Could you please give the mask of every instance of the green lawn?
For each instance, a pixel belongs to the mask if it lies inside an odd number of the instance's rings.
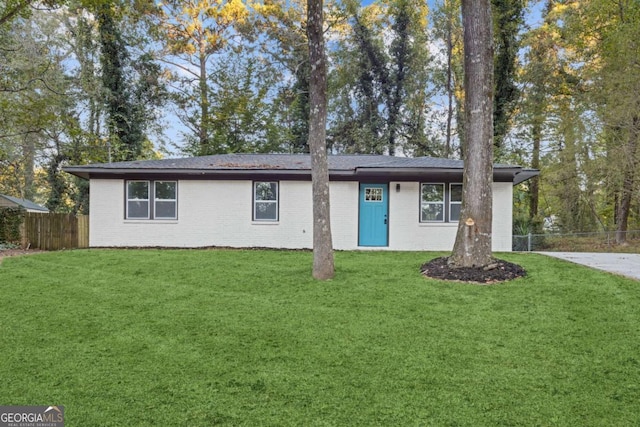
[[[491,426],[502,425],[614,426],[637,425],[640,420],[640,283],[542,256],[507,254],[500,257],[523,265],[530,274],[526,278],[498,285],[482,286],[428,280],[419,275],[419,265],[440,254],[379,252],[336,253],[337,277],[331,282],[316,282],[311,279],[311,253],[291,251],[159,250],[80,250],[5,259],[0,267],[0,405],[64,405],[68,426],[338,425],[342,426],[405,425]]]

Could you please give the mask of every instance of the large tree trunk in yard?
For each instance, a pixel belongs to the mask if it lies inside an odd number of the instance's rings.
[[[311,67],[309,89],[310,114],[309,119],[309,145],[311,156],[312,189],[313,197],[313,277],[322,280],[331,279],[334,275],[334,262],[330,218],[330,200],[328,167],[326,141],[326,128],[327,106],[326,94],[327,86],[326,63],[323,35],[323,0],[307,0],[307,31],[309,51],[309,58]]]
[[[492,197],[493,153],[493,49],[491,5],[489,0],[462,0],[462,12],[464,32],[465,142],[462,205],[459,225],[452,255],[449,258],[449,266],[454,267],[479,267],[489,265],[492,261]]]

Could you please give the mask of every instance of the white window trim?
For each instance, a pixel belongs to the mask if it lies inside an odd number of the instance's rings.
[[[151,184],[149,180],[125,180],[126,201],[125,216],[125,220],[133,220],[131,221],[140,220],[150,220],[150,216],[151,198],[150,200],[151,192]],[[147,183],[147,190],[148,194],[147,199],[133,199],[129,197],[129,183],[142,182]],[[146,217],[139,217],[131,218],[129,215],[129,201],[147,201],[147,213]]]
[[[155,222],[159,221],[164,223],[173,221],[174,223],[178,218],[178,180],[147,180],[133,179],[131,180],[125,180],[125,222],[137,223],[150,222]],[[175,182],[175,199],[155,199],[155,182]],[[129,199],[129,183],[133,182],[146,182],[148,190],[148,199]],[[173,201],[175,204],[175,215],[172,217],[156,217],[156,201]],[[129,201],[147,201],[147,216],[145,217],[133,218],[129,216]],[[153,212],[151,208],[153,204]]]
[[[459,219],[457,220],[451,218],[452,209],[451,208],[452,205],[460,205],[461,207],[462,201],[462,200],[458,202],[453,202],[451,198],[452,192],[451,188],[453,185],[457,185],[462,186],[462,183],[449,183],[449,195],[448,193],[449,199],[448,197],[449,203],[449,209],[448,216],[449,222],[459,223]]]
[[[154,220],[177,220],[177,212],[178,186],[178,182],[174,180],[168,180],[164,181],[162,180],[158,180],[153,182],[154,197]],[[166,183],[175,183],[175,199],[161,199],[155,197],[156,185],[157,182]],[[157,202],[174,202],[175,206],[174,212],[174,216],[170,217],[159,217],[156,215],[157,209]]]
[[[423,224],[434,223],[440,224],[441,223],[445,223],[446,216],[445,207],[446,191],[446,187],[445,183],[424,182],[420,184],[420,201],[419,222]],[[422,197],[423,193],[423,185],[441,185],[443,194],[442,195],[443,198],[441,202],[435,202],[431,201],[427,202],[423,201]],[[443,214],[441,220],[423,220],[422,215],[422,210],[425,205],[442,205]]]
[[[279,193],[280,181],[253,181],[253,192],[252,196],[253,200],[252,209],[252,223],[279,223]],[[257,200],[256,195],[257,185],[262,183],[276,184],[275,200]],[[271,218],[264,219],[260,219],[256,218],[256,208],[258,203],[262,203],[275,204],[276,210],[275,208],[276,215],[275,219]]]

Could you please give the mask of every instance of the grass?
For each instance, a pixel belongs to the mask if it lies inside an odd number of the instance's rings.
[[[64,405],[67,425],[117,426],[304,425],[447,425],[452,426],[541,425],[618,426],[637,425],[640,412],[640,283],[535,254],[503,254],[503,258],[527,268],[529,277],[490,287],[428,280],[418,274],[420,264],[440,254],[377,252],[337,252],[337,278],[326,283],[310,280],[311,256],[310,252],[194,250],[88,250],[51,253],[5,259],[0,267],[0,403],[4,405]]]

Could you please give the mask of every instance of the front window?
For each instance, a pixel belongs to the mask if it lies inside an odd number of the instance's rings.
[[[421,184],[421,222],[444,222],[444,184]]]
[[[278,182],[254,182],[254,212],[253,219],[256,221],[278,221]]]
[[[177,183],[174,181],[155,181],[155,218],[162,219],[176,219],[177,207],[177,200],[176,193]]]
[[[450,184],[450,192],[449,213],[449,217],[451,222],[459,221],[460,217],[462,197],[462,184]]]
[[[150,219],[149,189],[150,181],[128,181],[127,186],[127,207],[126,218],[131,219]]]
[[[126,208],[125,219],[177,219],[177,181],[154,181],[132,180],[126,182]]]

